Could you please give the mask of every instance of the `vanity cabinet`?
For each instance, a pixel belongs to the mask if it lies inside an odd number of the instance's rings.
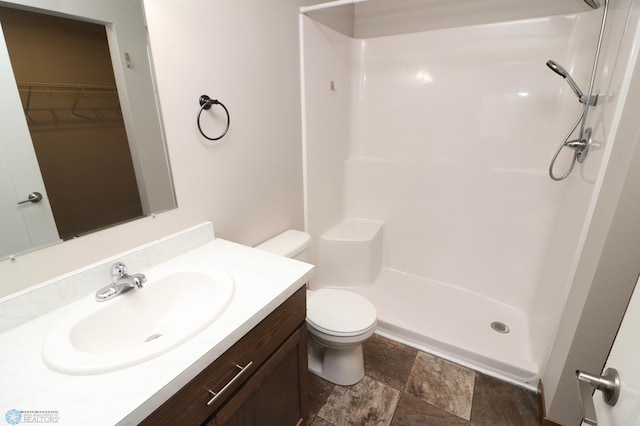
[[[306,290],[302,287],[261,322],[143,421],[141,425],[194,425],[219,426],[254,425],[295,426],[305,424],[308,418],[307,365],[307,333],[305,324],[306,306]]]

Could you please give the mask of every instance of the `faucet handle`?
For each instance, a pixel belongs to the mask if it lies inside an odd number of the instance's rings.
[[[114,282],[118,279],[125,277],[128,275],[127,268],[125,264],[121,262],[117,262],[112,265],[110,269],[110,274],[112,278],[113,283]]]
[[[137,288],[142,288],[144,283],[148,280],[147,279],[145,275],[141,273],[136,273],[138,274],[133,274],[131,277],[133,281],[133,282]]]

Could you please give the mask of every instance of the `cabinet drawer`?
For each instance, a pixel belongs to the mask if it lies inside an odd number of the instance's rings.
[[[306,289],[302,287],[266,318],[211,364],[141,423],[143,425],[152,425],[201,424],[248,379],[305,319],[306,311]],[[211,403],[213,396],[208,390],[218,393],[218,397]]]

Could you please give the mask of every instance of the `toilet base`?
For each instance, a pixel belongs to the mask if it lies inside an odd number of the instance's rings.
[[[308,367],[311,372],[328,381],[343,386],[349,386],[358,383],[364,376],[364,367],[362,343],[352,347],[337,349],[324,347],[309,339],[308,346]]]

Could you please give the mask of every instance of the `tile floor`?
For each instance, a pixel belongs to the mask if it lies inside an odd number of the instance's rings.
[[[432,425],[436,426],[453,425],[478,426],[517,426],[540,425],[537,393],[504,382],[379,336],[375,335],[364,344],[365,378],[357,384],[346,387],[334,385],[310,373],[309,380],[311,417],[308,424],[312,426],[390,425],[395,426]]]

